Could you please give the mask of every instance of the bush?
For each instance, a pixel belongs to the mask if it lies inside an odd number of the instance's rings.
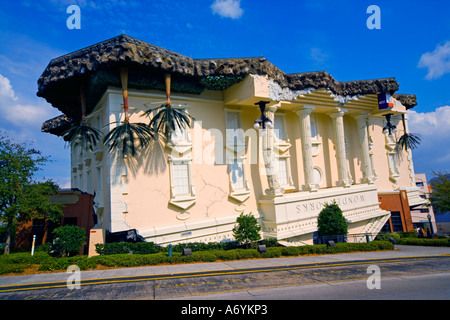
[[[247,248],[251,242],[260,240],[261,236],[259,232],[261,231],[261,227],[256,219],[251,213],[245,216],[242,212],[236,221],[238,225],[233,228],[233,234],[235,238],[238,242],[243,243]]]
[[[132,253],[135,254],[150,254],[160,252],[161,250],[159,246],[152,242],[141,242],[135,243],[121,242],[116,243],[112,243],[98,244],[95,245],[97,253],[101,255],[124,254]]]
[[[318,232],[320,236],[345,235],[347,235],[348,231],[348,226],[344,216],[343,217],[342,211],[334,201],[332,204],[325,204],[325,206],[319,214],[318,217]]]
[[[76,226],[63,226],[55,229],[53,232],[55,239],[53,243],[50,248],[50,254],[57,257],[70,256],[77,255],[85,242],[85,232],[84,228]]]
[[[398,244],[405,245],[411,245],[428,246],[450,247],[450,243],[448,239],[435,239],[415,238],[401,238]]]
[[[376,236],[375,240],[385,241],[389,241],[390,238],[394,239],[397,243],[398,243],[400,239],[400,235],[396,233],[385,232],[381,232]]]

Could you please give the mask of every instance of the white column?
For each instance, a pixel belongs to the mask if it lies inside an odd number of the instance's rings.
[[[346,111],[345,109],[339,109],[328,114],[333,120],[334,141],[336,154],[338,171],[339,181],[339,186],[350,187],[353,181],[349,179],[348,170],[348,166],[345,147],[345,143],[344,126],[343,117]]]
[[[313,157],[311,137],[311,123],[310,116],[312,111],[316,108],[312,106],[302,106],[304,107],[295,110],[296,114],[299,116],[300,122],[301,137],[302,153],[303,165],[305,181],[305,186],[306,190],[313,191],[318,191],[318,186],[314,183],[313,164]]]
[[[366,183],[373,184],[375,179],[374,178],[371,162],[369,148],[368,130],[367,125],[367,121],[369,114],[368,112],[362,112],[353,116],[357,123],[359,143],[360,148],[361,164],[361,168],[363,175],[363,182]]]

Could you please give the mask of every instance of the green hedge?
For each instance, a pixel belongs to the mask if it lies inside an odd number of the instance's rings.
[[[398,244],[405,245],[409,245],[428,246],[450,247],[450,243],[449,239],[435,239],[415,238],[401,238],[398,243]]]
[[[325,254],[345,252],[360,251],[393,250],[394,246],[391,242],[385,241],[373,241],[370,243],[338,243],[333,247],[329,247],[325,245],[311,245],[296,247],[268,247],[266,252],[260,253],[255,249],[237,249],[223,250],[195,251],[190,255],[184,256],[178,252],[174,252],[170,258],[166,252],[161,252],[150,254],[123,254],[101,255],[89,258],[86,256],[64,257],[61,258],[53,257],[43,252],[39,252],[32,256],[28,253],[19,253],[0,256],[0,274],[4,274],[14,272],[23,272],[26,267],[36,263],[40,265],[38,270],[45,271],[65,270],[71,265],[76,265],[82,270],[95,268],[99,265],[107,267],[132,267],[163,264],[173,264],[195,262],[213,262],[219,260],[223,260],[227,261],[232,260],[262,258],[272,258],[284,256],[297,256],[311,254]]]
[[[114,243],[96,244],[96,251],[101,255],[126,254],[132,253],[135,254],[149,254],[161,252],[168,252],[168,247],[161,247],[152,242],[133,243],[120,242]],[[177,252],[182,253],[183,249],[188,248],[193,251],[191,252],[217,250],[230,250],[237,249],[242,247],[240,243],[236,241],[229,241],[227,242],[213,242],[205,243],[199,242],[181,243],[172,246],[172,252]],[[278,245],[278,244],[276,239],[265,239],[258,242],[252,243],[251,248],[256,249],[259,244],[263,244],[270,248]]]
[[[162,250],[157,245],[152,242],[143,242],[135,243],[121,242],[116,243],[112,243],[98,244],[95,245],[97,253],[101,255],[126,254],[132,253],[135,254],[150,254],[159,252]]]

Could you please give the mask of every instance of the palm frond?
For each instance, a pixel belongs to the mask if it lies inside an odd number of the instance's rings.
[[[417,148],[421,141],[421,136],[416,134],[406,133],[405,133],[397,140],[395,150],[398,156],[399,155],[400,155],[403,149],[404,150],[406,151],[411,150]]]
[[[104,137],[103,142],[109,146],[109,150],[110,152],[117,149],[120,151],[123,157],[130,155],[135,156],[137,151],[136,144],[139,143],[140,147],[143,148],[147,146],[154,138],[155,134],[151,127],[144,123],[129,123],[127,120],[113,129]]]
[[[92,151],[97,144],[99,139],[101,135],[101,131],[95,128],[82,124],[73,126],[67,130],[62,133],[62,137],[71,144],[75,146],[79,145],[84,149],[88,149]]]
[[[176,108],[173,107],[169,104],[163,104],[158,107],[147,110],[143,115],[149,117],[152,113],[156,113],[151,119],[149,125],[156,132],[164,136],[165,140],[169,140],[171,135],[177,128],[182,129],[187,127],[191,128],[191,121],[195,119],[187,113],[184,109]]]

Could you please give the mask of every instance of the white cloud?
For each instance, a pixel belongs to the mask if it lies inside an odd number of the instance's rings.
[[[4,99],[8,99],[17,100],[17,98],[15,96],[15,94],[9,79],[0,74],[0,102]]]
[[[422,140],[418,148],[413,151],[414,159],[414,165],[417,172],[425,172],[430,173],[434,170],[447,170],[450,166],[450,144],[447,142],[450,135],[450,106],[442,106],[431,112],[426,112],[422,113],[411,110],[408,111],[408,120],[409,132],[415,134],[420,134]]]
[[[436,109],[435,111],[424,113],[417,112],[413,110],[408,110],[408,119],[409,131],[412,133],[418,133],[424,136],[445,137],[450,136],[450,106],[444,106]]]
[[[425,78],[430,80],[439,78],[445,74],[450,72],[450,41],[447,41],[443,44],[437,46],[433,52],[427,52],[422,55],[418,65],[418,67],[423,68],[427,68],[428,72]]]
[[[48,105],[41,103],[35,105],[31,104],[26,104],[20,103],[19,99],[15,95],[13,88],[9,79],[6,77],[0,74],[0,111],[2,115],[2,118],[17,126],[26,127],[32,126],[33,127],[39,127],[46,120],[54,116],[54,113]]]
[[[244,11],[243,10],[240,6],[240,0],[215,0],[211,7],[213,14],[218,14],[223,17],[228,18],[237,19],[241,17]]]

